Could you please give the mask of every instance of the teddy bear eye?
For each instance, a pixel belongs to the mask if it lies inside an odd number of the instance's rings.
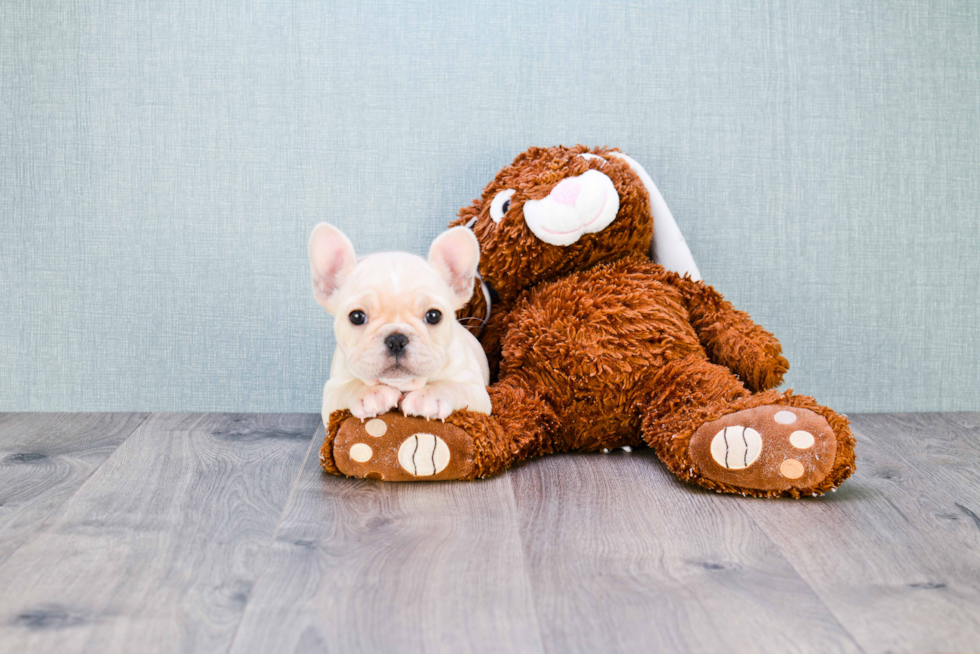
[[[516,191],[512,189],[508,189],[498,193],[492,200],[490,208],[490,216],[495,223],[499,223],[509,209],[512,197]]]

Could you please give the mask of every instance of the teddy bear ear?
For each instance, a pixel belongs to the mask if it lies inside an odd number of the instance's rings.
[[[650,176],[640,164],[630,157],[620,152],[611,152],[607,154],[624,160],[642,181],[648,193],[654,226],[654,237],[651,250],[651,258],[668,269],[682,275],[689,274],[692,280],[700,281],[702,278],[685,239],[661,194]]]

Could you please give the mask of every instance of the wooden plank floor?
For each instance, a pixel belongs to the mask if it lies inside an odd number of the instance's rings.
[[[677,483],[647,450],[599,455],[564,455],[533,462],[492,480],[442,484],[389,484],[329,477],[319,470],[316,452],[324,433],[316,415],[0,414],[0,652],[634,652],[980,652],[980,414],[854,415],[859,457],[858,473],[836,493],[819,499],[773,501],[717,495]]]

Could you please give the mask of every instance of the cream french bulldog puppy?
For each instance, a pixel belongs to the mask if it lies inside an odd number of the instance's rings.
[[[315,299],[334,317],[337,348],[332,361],[331,376],[324,388],[322,416],[326,425],[333,410],[348,409],[359,419],[371,418],[399,407],[404,414],[443,420],[458,408],[490,414],[491,404],[486,387],[490,380],[487,358],[478,340],[455,320],[455,312],[471,298],[480,253],[477,238],[466,227],[456,227],[441,234],[431,245],[428,260],[403,252],[375,253],[357,260],[351,241],[334,226],[322,223],[315,228],[310,238],[309,249]]]

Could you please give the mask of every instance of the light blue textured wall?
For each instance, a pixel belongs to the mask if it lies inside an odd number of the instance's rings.
[[[529,145],[588,143],[618,145],[646,165],[672,208],[708,281],[780,336],[793,365],[788,384],[844,411],[980,409],[980,14],[976,1],[847,2],[840,0],[489,2],[283,2],[6,0],[0,3],[0,410],[174,410],[317,411],[332,345],[330,320],[312,300],[304,246],[313,224],[326,219],[346,229],[359,249],[423,249],[459,207],[471,201],[496,170]]]

